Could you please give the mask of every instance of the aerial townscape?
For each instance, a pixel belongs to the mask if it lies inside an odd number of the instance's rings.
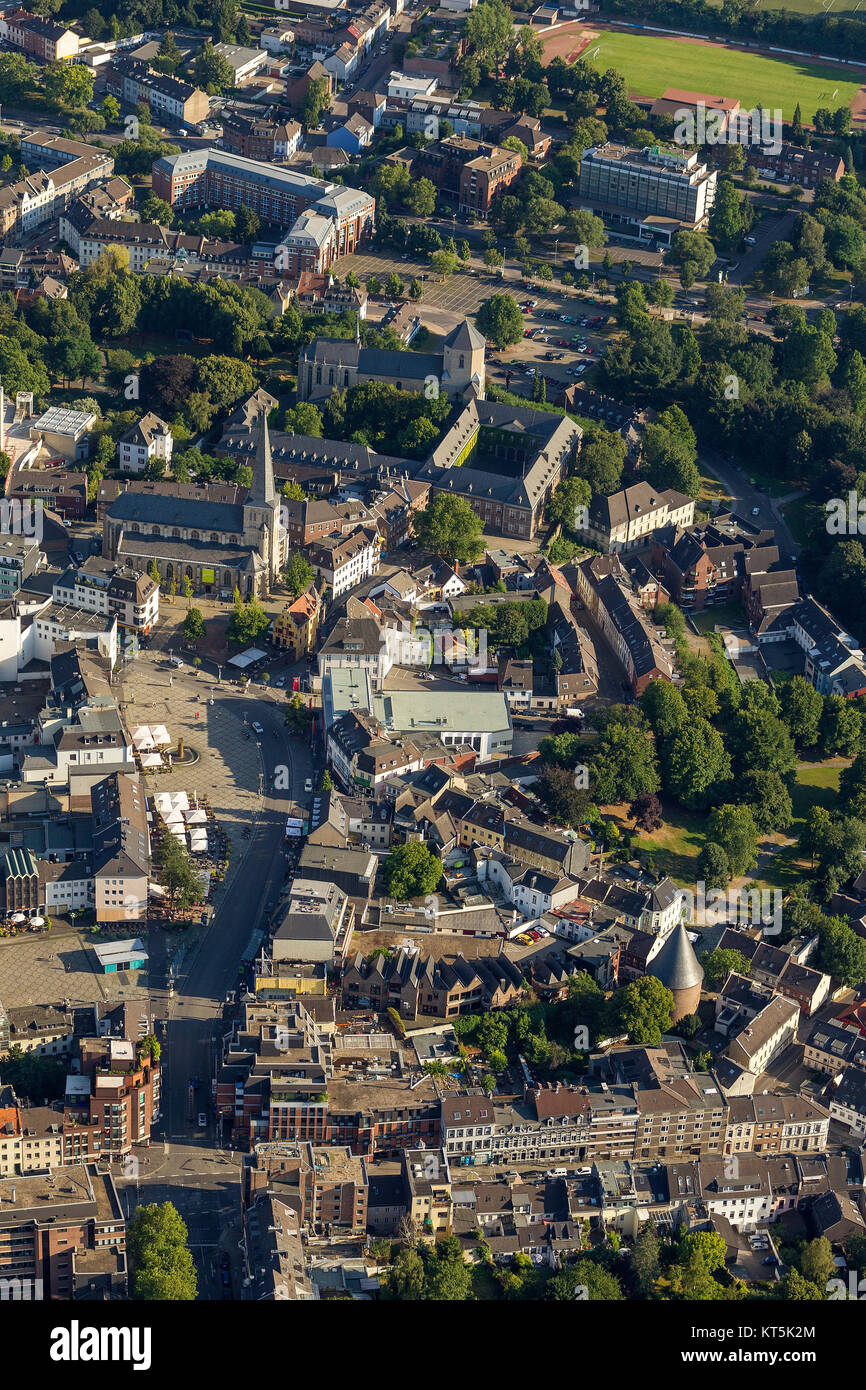
[[[307,1331],[269,1303],[378,1303],[392,1333],[397,1303],[460,1302],[623,1303],[652,1340],[667,1326],[681,1360],[816,1360],[765,1345],[766,1334],[815,1336],[816,1303],[866,1300],[866,9],[845,0],[432,0],[42,0],[28,9],[0,0],[0,1291],[55,1362],[124,1360],[152,1372],[169,1358],[170,1303],[196,1304],[168,1364],[226,1373],[225,1342],[256,1367],[242,1304],[258,1303],[261,1330]],[[642,1371],[647,1337],[618,1352]],[[741,1341],[714,1353],[690,1350],[705,1337]]]

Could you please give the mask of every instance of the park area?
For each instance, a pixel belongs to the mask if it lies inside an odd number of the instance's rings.
[[[738,99],[745,111],[760,105],[771,110],[781,108],[784,120],[791,121],[798,101],[804,121],[811,122],[817,109],[850,105],[855,116],[866,117],[866,74],[835,64],[825,64],[797,59],[783,60],[701,40],[594,29],[575,24],[573,33],[556,30],[545,41],[545,56],[548,61],[557,55],[569,62],[580,56],[602,71],[612,67],[624,75],[630,97],[657,98],[673,85],[680,90]]]
[[[814,805],[832,809],[837,799],[840,773],[847,762],[841,758],[821,763],[800,763],[791,790],[794,818],[788,833],[763,836],[759,845],[759,867],[748,879],[761,888],[778,888],[788,892],[798,880],[804,866],[796,860],[796,841],[804,829],[806,817]],[[687,811],[671,802],[664,802],[664,824],[659,830],[634,837],[633,846],[636,853],[651,854],[655,871],[669,875],[680,886],[693,888],[698,878],[697,859],[705,843],[707,813]],[[625,804],[601,808],[604,815],[614,818],[623,830],[633,826]]]

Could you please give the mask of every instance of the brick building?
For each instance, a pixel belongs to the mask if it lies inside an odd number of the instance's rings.
[[[412,166],[413,177],[428,177],[440,192],[457,198],[459,210],[464,216],[471,212],[477,217],[486,219],[492,200],[497,193],[506,189],[518,178],[523,159],[519,152],[462,136],[452,136],[435,142],[420,152]]]

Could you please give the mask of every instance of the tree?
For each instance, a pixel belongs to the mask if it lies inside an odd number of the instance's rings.
[[[495,72],[508,53],[514,38],[513,21],[508,7],[503,0],[484,0],[467,14],[464,31],[467,50],[470,55],[474,55],[489,72]]]
[[[698,858],[698,874],[708,889],[719,889],[726,888],[731,876],[731,870],[726,851],[718,844],[708,840],[703,847]]]
[[[483,523],[465,499],[454,495],[439,493],[432,500],[416,521],[416,532],[420,546],[430,550],[436,555],[451,562],[474,563],[483,552],[484,546],[481,538]]]
[[[594,494],[609,495],[617,490],[620,486],[628,446],[622,436],[601,426],[592,426],[585,428],[577,463],[577,472],[588,480]]]
[[[330,106],[330,83],[328,77],[322,77],[311,82],[299,110],[299,116],[302,123],[307,130],[314,130],[320,125],[322,113]]]
[[[510,294],[498,293],[482,302],[476,315],[476,323],[480,332],[498,349],[506,348],[522,340],[524,328],[523,316],[517,303]]]
[[[206,632],[205,625],[202,613],[198,608],[191,607],[186,614],[183,625],[183,635],[187,644],[193,645],[205,639]]]
[[[803,676],[797,675],[783,685],[780,695],[781,715],[799,752],[813,748],[818,741],[823,704],[823,697]]]
[[[719,845],[725,852],[732,877],[741,877],[756,867],[758,855],[757,848],[758,832],[751,810],[748,806],[725,804],[713,809],[708,819],[707,830],[708,842]]]
[[[443,282],[456,271],[458,264],[458,259],[455,253],[443,249],[434,252],[430,259],[431,268],[436,274],[441,276]]]
[[[156,845],[153,854],[153,862],[170,907],[174,911],[185,911],[200,900],[202,893],[202,883],[201,878],[186,849],[172,834],[165,833]]]
[[[654,794],[660,789],[660,778],[652,742],[643,730],[618,723],[612,723],[601,733],[590,767],[590,787],[595,803],[608,805],[621,801],[631,802],[642,793]]]
[[[552,523],[560,525],[570,532],[579,532],[582,528],[582,520],[591,500],[591,489],[587,480],[579,477],[571,477],[558,484],[550,498],[547,509],[548,518]]]
[[[234,610],[229,620],[226,636],[229,642],[242,647],[254,643],[259,636],[266,632],[270,621],[266,612],[255,595],[251,595],[245,604],[242,600],[239,591],[234,589]]]
[[[743,799],[750,807],[759,832],[768,834],[777,832],[784,833],[789,829],[793,818],[793,810],[790,792],[779,774],[773,771],[752,770],[747,773],[741,783]]]
[[[745,231],[741,196],[731,178],[723,176],[718,182],[714,203],[710,213],[708,230],[713,242],[729,250],[739,243]]]
[[[662,1035],[671,1027],[674,1011],[674,997],[670,990],[652,975],[645,976],[615,991],[610,1001],[611,1014],[616,1031],[627,1033],[632,1043],[654,1047],[660,1046]]]
[[[152,1301],[193,1301],[197,1295],[197,1277],[194,1262],[189,1248],[187,1226],[171,1201],[160,1204],[142,1204],[137,1207],[127,1225],[127,1245],[132,1267],[132,1290],[134,1299]]]
[[[86,107],[93,97],[94,75],[87,67],[80,63],[50,62],[42,72],[40,85],[49,101],[57,108],[65,107],[77,109]]]
[[[422,842],[409,842],[393,848],[386,859],[383,868],[384,883],[389,896],[396,899],[408,899],[422,897],[434,892],[442,877],[442,865],[438,857]]]
[[[638,1297],[646,1300],[651,1296],[660,1271],[659,1250],[659,1242],[654,1225],[649,1221],[642,1228],[633,1244],[631,1267]]]
[[[658,797],[653,794],[641,793],[631,804],[629,808],[629,814],[635,821],[636,827],[648,833],[661,828],[663,821],[663,814],[662,805]]]
[[[140,206],[140,214],[143,222],[170,227],[174,219],[174,212],[169,204],[151,192],[146,195]]]
[[[314,570],[301,552],[295,551],[290,555],[284,574],[286,584],[295,599],[309,589],[315,578]]]
[[[706,719],[695,718],[680,728],[665,745],[663,756],[666,789],[689,810],[706,809],[718,793],[720,786],[729,779],[731,772],[731,761],[721,737]]]
[[[387,1290],[389,1297],[405,1301],[421,1301],[425,1296],[425,1270],[423,1262],[416,1249],[401,1249],[388,1275]]]
[[[237,237],[243,242],[249,244],[255,241],[259,234],[261,225],[258,215],[242,203],[235,213],[235,225]]]
[[[104,98],[100,106],[100,111],[105,120],[109,124],[113,124],[120,121],[120,104],[116,97],[109,93]]]
[[[787,728],[770,708],[751,707],[744,703],[734,716],[731,725],[729,744],[738,774],[742,775],[751,770],[775,771],[782,775],[794,770],[797,760],[793,742]]]
[[[538,798],[546,808],[551,819],[560,824],[576,828],[585,822],[591,803],[589,792],[576,786],[574,774],[565,768],[552,764],[543,764],[541,774],[536,787]]]
[[[324,427],[321,411],[316,405],[308,401],[301,401],[286,412],[284,424],[287,433],[314,438],[322,438]]]
[[[197,85],[210,95],[215,95],[234,86],[234,73],[226,58],[216,51],[211,41],[207,40],[196,58],[194,66],[194,74]]]
[[[743,975],[748,975],[750,971],[750,961],[742,953],[732,949],[717,949],[705,953],[700,957],[700,962],[704,970],[705,979],[710,988],[715,988],[723,983],[731,972]]]
[[[406,201],[411,212],[417,217],[426,218],[432,217],[436,208],[436,188],[430,179],[423,177],[410,184],[406,197]]]
[[[581,1260],[551,1278],[546,1285],[546,1298],[562,1301],[573,1301],[577,1296],[578,1289],[585,1289],[587,1301],[618,1301],[623,1299],[622,1287],[617,1277],[600,1263],[595,1260],[587,1258]]]
[[[802,1249],[799,1261],[800,1271],[805,1279],[815,1284],[820,1288],[825,1289],[828,1281],[836,1272],[831,1242],[825,1237],[819,1237],[808,1242]]]

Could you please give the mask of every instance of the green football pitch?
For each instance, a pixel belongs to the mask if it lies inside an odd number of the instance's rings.
[[[809,123],[818,107],[834,108],[852,103],[866,79],[866,69],[861,79],[853,70],[796,59],[787,61],[713,45],[648,35],[603,31],[579,55],[601,70],[613,67],[623,74],[630,94],[655,99],[670,87],[719,97],[739,99],[745,111],[759,104],[771,110],[781,108],[785,120],[790,120],[799,100],[803,119]]]

